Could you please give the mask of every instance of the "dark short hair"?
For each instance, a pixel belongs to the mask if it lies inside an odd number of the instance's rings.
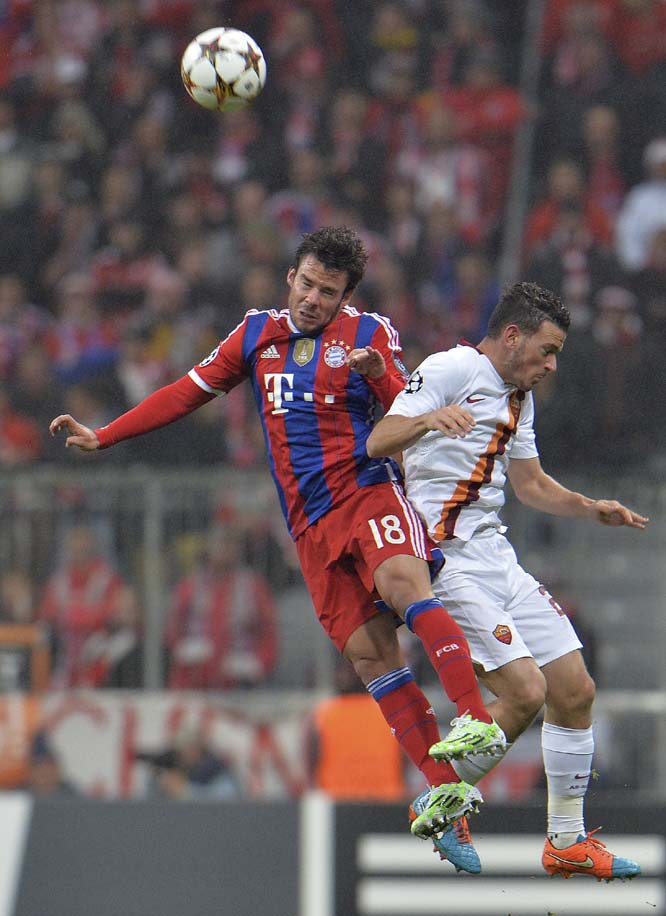
[[[312,254],[328,271],[346,271],[348,278],[345,293],[356,288],[364,274],[368,256],[362,241],[353,230],[345,226],[338,227],[324,226],[311,233],[304,234],[301,242],[295,252],[292,266],[297,270],[303,258]]]
[[[554,293],[533,283],[523,282],[506,288],[491,315],[488,323],[487,336],[494,338],[498,337],[504,327],[514,323],[523,333],[530,335],[535,334],[544,321],[550,321],[566,333],[569,328],[571,317],[568,310]]]

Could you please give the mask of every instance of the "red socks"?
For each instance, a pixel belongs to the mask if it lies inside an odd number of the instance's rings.
[[[419,637],[442,684],[449,699],[456,704],[458,715],[469,712],[472,717],[485,722],[491,722],[492,718],[485,708],[471,661],[468,644],[460,627],[447,612],[438,598],[431,598],[410,605],[405,614],[405,623]]]
[[[376,679],[367,688],[378,704],[393,734],[409,758],[422,773],[429,785],[439,785],[443,783],[460,782],[460,779],[451,765],[435,761],[428,753],[430,747],[440,740],[439,730],[432,708],[427,699],[414,681],[408,668],[402,668]]]

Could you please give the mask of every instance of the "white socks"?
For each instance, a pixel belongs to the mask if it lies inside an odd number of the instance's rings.
[[[542,728],[542,751],[548,787],[548,805],[547,834],[556,848],[564,848],[576,842],[578,835],[585,834],[583,809],[584,797],[589,783],[594,747],[593,729],[569,729],[544,722]]]
[[[484,776],[496,767],[502,760],[512,745],[507,743],[506,749],[500,756],[482,755],[472,755],[466,758],[459,760],[452,760],[451,764],[461,780],[474,785]]]

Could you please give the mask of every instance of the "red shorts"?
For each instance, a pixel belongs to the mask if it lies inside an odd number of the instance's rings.
[[[342,652],[351,634],[380,610],[376,603],[380,598],[374,586],[373,574],[376,568],[389,557],[400,555],[417,556],[439,569],[442,562],[438,561],[439,549],[429,539],[417,514],[407,500],[399,484],[388,482],[361,488],[306,529],[295,542],[303,575],[320,622],[337,648]]]

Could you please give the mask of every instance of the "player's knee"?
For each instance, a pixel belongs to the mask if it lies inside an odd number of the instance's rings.
[[[573,711],[578,712],[585,712],[591,709],[594,701],[596,689],[594,679],[585,671],[578,679],[574,687],[570,701],[570,705]]]
[[[386,660],[376,657],[359,657],[352,661],[353,666],[357,675],[362,682],[366,686],[374,680],[388,673],[397,666]]]
[[[577,720],[581,717],[585,718],[589,715],[595,696],[595,682],[587,672],[583,670],[574,677],[566,681],[557,683],[549,686],[547,702],[549,709],[554,710],[562,721]]]
[[[546,698],[546,681],[540,671],[536,670],[522,679],[521,683],[512,692],[512,704],[515,711],[526,724],[531,723],[544,705]]]

